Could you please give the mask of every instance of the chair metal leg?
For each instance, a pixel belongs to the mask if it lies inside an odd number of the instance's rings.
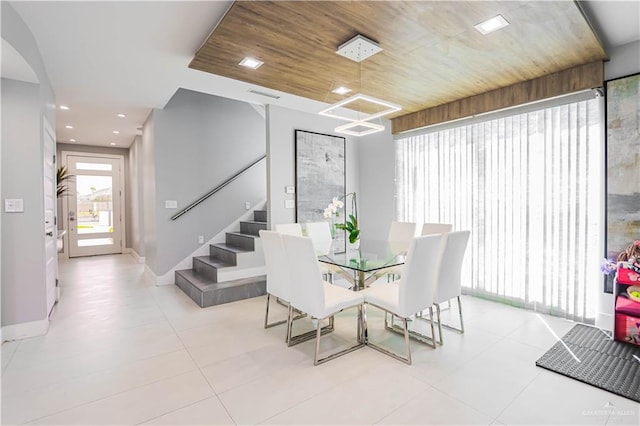
[[[397,317],[402,320],[403,326],[401,330],[404,335],[406,356],[403,356],[399,354],[377,345],[373,343],[369,340],[367,335],[365,340],[366,344],[376,350],[398,360],[411,365],[412,361],[411,355],[409,338],[412,337],[410,332],[408,328],[408,323],[407,318]],[[385,328],[392,331],[396,332],[396,326],[393,326],[389,327],[387,321],[387,311],[385,310]],[[380,309],[384,310],[378,306],[374,305]],[[391,314],[393,319],[395,315]],[[365,330],[367,326],[365,321]]]
[[[351,352],[364,346],[364,341],[361,341],[359,333],[357,333],[357,343],[354,345],[340,351],[332,353],[324,358],[319,358],[320,346],[320,341],[322,333],[320,323],[320,319],[318,322],[317,328],[315,332],[316,340],[314,358],[314,365],[318,365],[326,362],[333,359]],[[360,326],[361,317],[359,314],[358,317],[359,326]],[[332,320],[333,316],[330,316],[330,323],[333,324]],[[358,308],[359,310],[363,307],[359,304]],[[359,327],[362,331],[364,328]]]
[[[462,334],[464,333],[464,327],[462,309],[461,300],[460,296],[457,296],[458,307],[459,313],[460,324],[460,328],[457,328],[451,325],[443,323],[441,326],[447,329],[458,332]],[[440,321],[439,318],[438,321]]]
[[[286,319],[270,323],[268,322],[270,303],[270,298],[271,294],[267,293],[266,307],[265,312],[265,318],[264,327],[265,329],[273,327],[279,325],[287,323],[288,319]],[[293,318],[295,320],[306,317],[306,314],[300,312],[300,311],[295,310],[300,314]],[[289,304],[284,303],[277,298],[276,299],[277,303],[289,309]]]
[[[435,304],[436,308],[437,320],[438,326],[439,340],[438,344],[443,345],[443,334],[442,330],[441,313],[439,304]],[[433,325],[433,321],[431,321],[432,327]]]
[[[435,349],[437,347],[436,342],[435,331],[433,321],[430,321],[431,327],[431,336],[427,336],[421,333],[412,330],[408,330],[410,337],[428,345]],[[393,321],[389,327],[385,321],[385,327],[388,331],[392,331],[400,334],[404,334],[403,328],[395,325]],[[429,306],[429,312],[430,318],[433,318],[433,308]],[[406,318],[407,322],[411,319]],[[392,319],[394,317],[392,314]]]
[[[313,339],[315,336],[315,330],[313,330],[293,336],[293,320],[300,318],[300,316],[295,318],[291,318],[293,314],[294,309],[290,305],[286,339],[285,340],[288,346],[290,347],[309,340]],[[318,319],[318,325],[321,329],[321,334],[326,334],[334,331],[334,317],[332,316],[328,318],[329,320],[329,324],[321,328],[321,319]],[[302,314],[305,316],[307,314]]]

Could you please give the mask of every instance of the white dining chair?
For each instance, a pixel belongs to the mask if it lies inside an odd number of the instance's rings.
[[[306,235],[312,240],[317,255],[326,255],[330,253],[333,240],[328,222],[310,222],[305,224]],[[339,267],[326,264],[321,264],[321,271],[323,278],[333,284],[333,274],[341,272]]]
[[[316,341],[314,357],[314,365],[320,364],[364,346],[364,342],[362,318],[362,309],[364,298],[362,294],[339,287],[322,280],[316,255],[311,239],[302,237],[283,235],[282,237],[286,253],[288,257],[293,281],[288,320],[288,334],[292,335],[293,323],[293,309],[295,308],[318,320],[316,331]],[[334,315],[347,308],[358,308],[357,343],[354,345],[321,358],[320,357],[321,321],[325,319],[332,319]]]
[[[265,317],[264,328],[269,328],[277,325],[286,323],[287,320],[277,321],[269,324],[269,316],[270,300],[272,295],[280,300],[288,306],[291,283],[290,272],[286,260],[286,256],[281,236],[278,232],[272,231],[260,230],[259,233],[262,244],[264,254],[267,276],[266,284],[267,298]]]
[[[439,336],[439,344],[443,345],[442,327],[462,333],[464,333],[464,326],[461,299],[462,264],[470,236],[470,231],[448,232],[442,253],[442,258],[437,276],[438,281],[434,298],[437,320]],[[440,317],[440,304],[456,298],[458,306],[460,325],[460,329],[451,325],[443,324]],[[431,314],[429,318],[434,318]]]
[[[421,231],[421,235],[444,234],[451,232],[452,228],[452,224],[436,223],[424,223]]]
[[[276,224],[275,227],[276,232],[281,233],[279,234],[286,235],[303,236],[303,232],[301,224],[297,223],[287,223],[285,224]]]
[[[402,276],[399,280],[384,286],[371,287],[363,291],[366,305],[374,306],[385,311],[384,321],[386,330],[398,331],[393,323],[394,316],[399,318],[402,322],[402,332],[404,336],[406,357],[373,343],[366,337],[368,345],[379,351],[409,364],[412,363],[409,339],[410,336],[431,346],[436,347],[433,321],[431,324],[431,337],[408,329],[408,321],[409,317],[425,309],[433,314],[434,295],[439,264],[442,248],[441,235],[415,237],[409,249]],[[365,329],[364,335],[368,336],[366,316],[366,310],[364,323]],[[391,314],[392,322],[390,326],[387,321],[387,313]]]
[[[264,329],[287,323],[288,317],[288,311],[292,284],[290,267],[282,240],[282,235],[277,232],[273,231],[260,230],[259,233],[263,249],[267,274],[266,288],[267,292],[264,327]],[[282,320],[269,323],[269,315],[271,300],[272,295],[283,305],[287,308],[287,319]],[[291,345],[315,338],[315,333],[305,333],[295,336],[291,336],[287,332],[285,335],[285,342]],[[323,327],[323,333],[325,333],[333,331],[333,323],[328,326]],[[294,321],[307,316],[303,313],[296,312],[297,314],[293,319]]]
[[[395,221],[391,223],[387,240],[388,242],[390,251],[395,254],[399,254],[407,251],[415,236],[416,228],[416,224],[411,222],[397,222]],[[403,267],[398,267],[396,268],[390,268],[383,271],[387,273],[387,282],[394,280],[400,277]]]

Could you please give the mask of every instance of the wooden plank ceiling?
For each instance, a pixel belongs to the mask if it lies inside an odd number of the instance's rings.
[[[575,3],[568,1],[471,1],[465,2],[394,1],[237,1],[198,51],[190,64],[192,68],[331,104],[358,92],[399,104],[404,109],[389,117],[396,117],[546,75],[581,64],[606,59],[604,50]],[[358,64],[335,53],[337,47],[357,34],[361,34],[379,43],[384,50]],[[473,26],[500,13],[511,25],[488,35],[481,35]],[[264,61],[264,65],[255,71],[237,65],[246,55]],[[350,87],[354,92],[341,96],[330,92],[338,86]]]

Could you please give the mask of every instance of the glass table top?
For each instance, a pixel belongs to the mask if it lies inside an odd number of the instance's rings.
[[[395,244],[382,240],[375,240],[361,239],[358,250],[347,247],[347,251],[322,253],[322,250],[318,250],[318,261],[329,264],[356,271],[369,273],[378,270],[404,264],[406,257],[406,247],[402,244]]]

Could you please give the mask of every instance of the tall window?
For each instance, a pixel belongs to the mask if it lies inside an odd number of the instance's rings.
[[[471,229],[471,238],[465,260],[463,282],[464,292],[586,322],[594,322],[597,294],[603,282],[598,268],[601,257],[602,159],[601,99],[593,98],[533,111],[421,134],[396,140],[396,217],[403,221],[452,223],[455,230]]]

